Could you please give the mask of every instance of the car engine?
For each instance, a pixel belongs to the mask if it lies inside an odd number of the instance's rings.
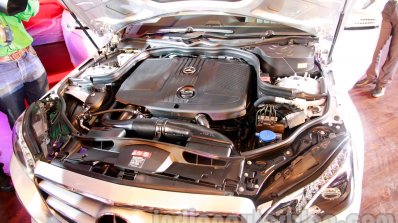
[[[181,57],[173,57],[175,58],[146,59],[123,83],[116,95],[116,100],[121,103],[137,105],[146,107],[152,115],[160,117],[189,119],[193,119],[199,114],[204,114],[212,120],[226,120],[241,117],[246,114],[247,94],[251,73],[249,65],[239,62],[234,61]]]
[[[58,166],[100,179],[116,181],[122,184],[174,191],[194,193],[236,195],[255,197],[260,195],[263,200],[269,199],[274,190],[265,190],[266,185],[278,184],[272,178],[278,170],[289,167],[291,162],[301,156],[316,156],[304,151],[339,131],[334,128],[317,124],[328,109],[328,93],[325,77],[320,68],[314,61],[314,47],[290,44],[281,46],[276,45],[246,50],[230,48],[201,48],[175,47],[157,48],[135,52],[120,47],[115,54],[88,62],[79,73],[57,88],[57,97],[47,97],[35,106],[38,111],[45,111],[48,124],[47,135],[38,136],[47,161]],[[302,172],[309,171],[303,163],[299,163]],[[284,51],[289,52],[283,58],[280,54]],[[325,151],[333,148],[325,146]],[[295,140],[299,134],[301,139]]]

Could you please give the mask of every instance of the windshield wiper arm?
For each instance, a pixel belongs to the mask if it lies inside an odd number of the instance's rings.
[[[233,30],[223,29],[202,28],[185,27],[187,28],[170,28],[160,29],[156,31],[156,34],[169,33],[186,33],[199,32],[214,33],[229,34],[233,34],[234,32]]]
[[[233,30],[223,29],[202,28],[199,28],[188,27],[184,28],[168,28],[160,29],[155,31],[151,31],[140,34],[139,34],[135,37],[140,37],[149,35],[170,34],[186,34],[186,37],[183,37],[183,39],[192,39],[200,37],[203,37],[204,35],[216,38],[227,38],[223,36],[226,35],[231,35],[235,32]]]
[[[312,35],[304,32],[276,32],[272,30],[267,30],[266,32],[244,33],[236,34],[232,33],[228,34],[219,34],[204,32],[194,32],[188,33],[180,37],[180,38],[185,40],[201,38],[205,38],[224,39],[237,39],[254,38],[265,39],[278,36],[278,37],[289,36],[310,36]]]
[[[246,37],[253,38],[268,38],[276,36],[308,36],[312,35],[304,32],[276,32],[272,30],[268,30],[264,32],[249,33],[235,34],[225,34],[225,37],[230,38],[248,38]]]

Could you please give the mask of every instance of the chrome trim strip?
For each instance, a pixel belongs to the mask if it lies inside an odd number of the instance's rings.
[[[20,163],[14,154],[13,154],[10,165],[10,169],[17,197],[21,203],[25,208],[35,223],[36,222],[59,222],[52,214],[49,210],[40,194],[37,189],[33,181],[28,175],[26,171],[24,166]]]
[[[72,220],[76,222],[95,222],[95,219],[86,214],[75,209],[67,205],[53,197],[48,197],[47,200],[47,204],[52,208],[60,213],[64,216],[68,217],[71,221]]]
[[[74,193],[63,188],[53,184],[48,181],[43,181],[39,183],[39,187],[50,196],[55,198],[60,201],[61,201],[71,207],[87,214],[93,217],[96,217],[98,213],[101,209],[102,204],[98,202],[82,196],[78,194]],[[57,209],[59,208],[54,208]]]
[[[253,202],[248,198],[228,196],[210,195],[183,193],[157,190],[121,185],[104,181],[89,177],[60,168],[44,162],[40,161],[36,163],[35,174],[37,176],[51,181],[57,184],[63,185],[70,190],[80,194],[111,205],[122,206],[134,206],[143,209],[147,208],[156,209],[175,210],[180,212],[183,210],[192,209],[198,212],[223,213],[234,214],[245,214],[252,213],[255,209]]]

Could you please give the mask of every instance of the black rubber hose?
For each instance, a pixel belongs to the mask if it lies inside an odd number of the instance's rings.
[[[136,134],[145,138],[153,138],[161,136],[169,138],[184,140],[188,140],[192,137],[212,138],[232,144],[231,140],[220,133],[215,131],[196,124],[190,123],[174,120],[153,118],[149,119],[143,118],[124,120],[114,120],[109,118],[109,114],[105,114],[102,119],[102,124],[108,127],[123,128],[128,130],[132,130]]]
[[[156,119],[137,119],[119,120],[111,119],[110,117],[110,113],[105,113],[102,117],[101,121],[104,126],[110,127],[121,128],[133,131],[133,133],[139,137],[150,139],[154,138],[156,134],[156,127],[158,120]]]
[[[61,103],[61,113],[60,111],[61,116],[65,123],[73,134],[79,134],[79,132],[72,124],[66,115],[66,104],[65,100],[63,96],[61,96],[61,89],[65,86],[67,82],[65,82],[58,88],[57,93],[59,100]]]
[[[297,98],[299,98],[309,100],[317,100],[328,97],[327,96],[327,92],[326,85],[324,81],[320,81],[321,94],[311,94],[304,92],[300,92],[295,89],[286,88],[270,85],[269,84],[266,86],[262,85],[261,92],[263,95],[268,96],[272,96],[279,97],[291,100]]]
[[[257,107],[262,104],[265,103],[263,104],[271,103],[275,102],[275,98],[274,96],[270,96],[266,95],[267,96],[263,96],[258,99],[254,102],[254,106]]]
[[[93,116],[95,116],[108,113],[119,112],[128,112],[132,114],[136,114],[137,112],[135,110],[125,109],[109,109],[107,110],[100,111],[98,112],[94,112],[90,114]]]
[[[280,97],[288,99],[292,99],[296,98],[296,96],[297,90],[293,89],[280,87],[265,83],[261,82],[259,82],[259,87],[262,94],[263,95],[267,96],[271,96]]]
[[[209,149],[216,153],[217,148],[220,148],[220,153],[217,154],[228,156],[230,152],[234,147],[233,143],[229,138],[218,132],[196,124],[176,120],[152,118],[151,119],[143,118],[123,120],[116,120],[110,119],[110,114],[104,114],[101,121],[104,126],[118,128],[123,128],[131,131],[138,137],[149,139],[161,138],[173,141],[185,142],[188,146],[199,150],[208,151]]]
[[[206,128],[206,127],[191,123],[175,120],[168,120],[165,126],[165,129],[172,127],[172,126],[181,128],[185,129],[189,131],[191,135],[191,137],[203,138],[204,139],[206,138],[210,140],[212,139],[217,140],[224,143],[233,145],[233,144],[229,138],[218,132],[211,129]]]
[[[272,96],[279,97],[291,100],[297,98],[299,98],[309,100],[317,100],[328,97],[327,96],[327,87],[325,77],[324,79],[323,77],[319,79],[320,87],[320,94],[311,94],[303,92],[299,92],[298,90],[289,88],[285,88],[269,84],[263,82],[259,82],[259,87],[262,94],[262,95],[267,96]]]

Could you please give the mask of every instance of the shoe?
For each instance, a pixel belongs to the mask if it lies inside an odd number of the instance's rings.
[[[14,191],[14,188],[11,182],[11,180],[9,176],[4,173],[3,168],[4,164],[0,163],[0,191],[5,192],[10,192]]]
[[[384,87],[376,87],[376,88],[372,90],[372,96],[376,98],[379,97],[383,96],[385,93],[386,88]]]
[[[374,79],[368,79],[367,77],[365,78],[364,78],[356,82],[355,87],[362,87],[366,86],[370,84],[375,84],[376,82],[376,80]]]

